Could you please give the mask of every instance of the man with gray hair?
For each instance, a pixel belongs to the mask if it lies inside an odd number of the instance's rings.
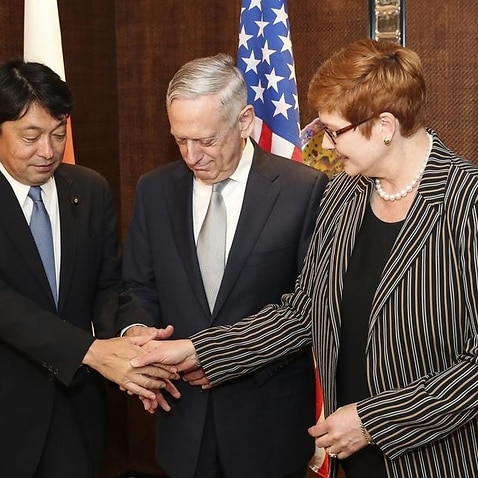
[[[184,338],[212,325],[228,325],[261,309],[264,305],[278,301],[282,294],[292,291],[310,241],[322,194],[327,182],[326,176],[310,167],[264,152],[251,138],[255,111],[247,102],[247,89],[242,75],[227,54],[193,60],[181,67],[169,84],[166,103],[171,132],[179,148],[182,160],[170,163],[143,176],[137,187],[134,210],[125,247],[123,274],[125,293],[134,297],[146,312],[139,325],[137,316],[120,312],[117,326],[128,335],[141,335],[153,328],[174,327],[173,338]],[[217,478],[304,477],[315,446],[306,429],[315,423],[314,369],[310,348],[218,388],[204,391],[182,382],[177,385],[179,393],[168,399],[158,393],[156,402],[143,400],[146,409],[157,414],[156,455],[159,463],[171,478]]]

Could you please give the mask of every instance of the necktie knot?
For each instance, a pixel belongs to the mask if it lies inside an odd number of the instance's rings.
[[[42,198],[41,193],[42,191],[40,186],[31,186],[29,192],[28,191],[28,196],[35,202],[41,201],[42,203]]]
[[[212,191],[213,193],[222,194],[222,192],[226,185],[229,183],[230,179],[228,178],[218,183],[214,183],[212,186]]]

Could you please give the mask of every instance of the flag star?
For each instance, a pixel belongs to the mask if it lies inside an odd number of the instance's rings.
[[[246,73],[249,71],[253,71],[257,74],[257,66],[260,62],[260,60],[256,59],[254,53],[254,51],[251,51],[251,54],[249,58],[245,57],[241,59],[247,64],[245,72]]]
[[[271,100],[272,102],[275,106],[274,116],[281,114],[287,119],[288,119],[287,111],[292,107],[292,106],[285,101],[284,95],[283,93],[278,101],[274,100]]]
[[[243,25],[240,32],[239,37],[239,47],[243,46],[247,49],[249,49],[248,46],[248,42],[253,36],[246,33],[244,25]]]
[[[283,77],[276,75],[275,70],[273,67],[271,73],[267,74],[267,72],[265,75],[268,81],[268,85],[267,88],[273,88],[277,93],[278,91],[278,82],[284,79]]]
[[[262,55],[263,61],[270,65],[271,64],[270,60],[270,56],[277,51],[275,50],[269,49],[267,40],[265,40],[264,45],[262,48]]]
[[[265,28],[269,23],[262,20],[254,22],[258,25],[258,29],[259,28],[257,35],[258,37],[262,36],[263,38],[264,34],[264,30]]]
[[[302,160],[298,97],[291,39],[289,30],[290,22],[287,12],[287,0],[241,0],[242,5],[239,31],[238,66],[246,80],[249,100],[254,106],[256,120],[252,137],[270,151],[300,161]]]
[[[295,83],[296,81],[296,76],[294,64],[290,63],[287,64],[287,65],[290,71],[290,74],[289,79],[294,81]]]
[[[279,35],[279,37],[282,41],[283,43],[283,47],[281,51],[281,52],[288,51],[292,53],[292,45],[289,32],[288,32],[287,36],[283,36]]]
[[[283,23],[283,24],[286,28],[288,27],[287,23],[288,19],[288,15],[285,10],[285,5],[283,4],[281,8],[282,9],[276,9],[272,8],[271,10],[273,11],[276,16],[276,18],[273,23],[274,25],[278,23]]]
[[[248,10],[252,10],[255,7],[262,11],[261,5],[261,1],[263,0],[251,0],[250,5],[249,4]]]
[[[263,94],[265,90],[264,86],[263,88],[261,82],[259,79],[257,86],[255,86],[251,85],[251,89],[255,92],[254,102],[258,100],[260,100],[262,103],[263,101]]]

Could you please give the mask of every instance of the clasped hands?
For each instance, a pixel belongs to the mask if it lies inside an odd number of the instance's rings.
[[[209,388],[209,383],[202,370],[198,365],[195,350],[191,341],[187,339],[170,341],[166,340],[170,338],[174,330],[171,325],[163,329],[157,329],[153,327],[133,326],[125,334],[128,339],[133,341],[138,349],[134,357],[130,357],[129,361],[131,382],[120,384],[120,388],[131,395],[135,394],[139,396],[146,411],[152,414],[159,405],[164,411],[170,411],[171,408],[162,391],[167,392],[176,399],[180,398],[180,392],[172,381],[181,378],[192,385],[199,385],[205,388]]]

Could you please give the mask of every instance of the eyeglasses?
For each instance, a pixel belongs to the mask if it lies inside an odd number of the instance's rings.
[[[351,130],[355,130],[358,126],[374,118],[374,116],[372,116],[353,124],[351,124],[335,131],[330,129],[321,123],[319,123],[321,128],[327,135],[334,145],[336,144],[336,139],[338,136],[343,134]]]

